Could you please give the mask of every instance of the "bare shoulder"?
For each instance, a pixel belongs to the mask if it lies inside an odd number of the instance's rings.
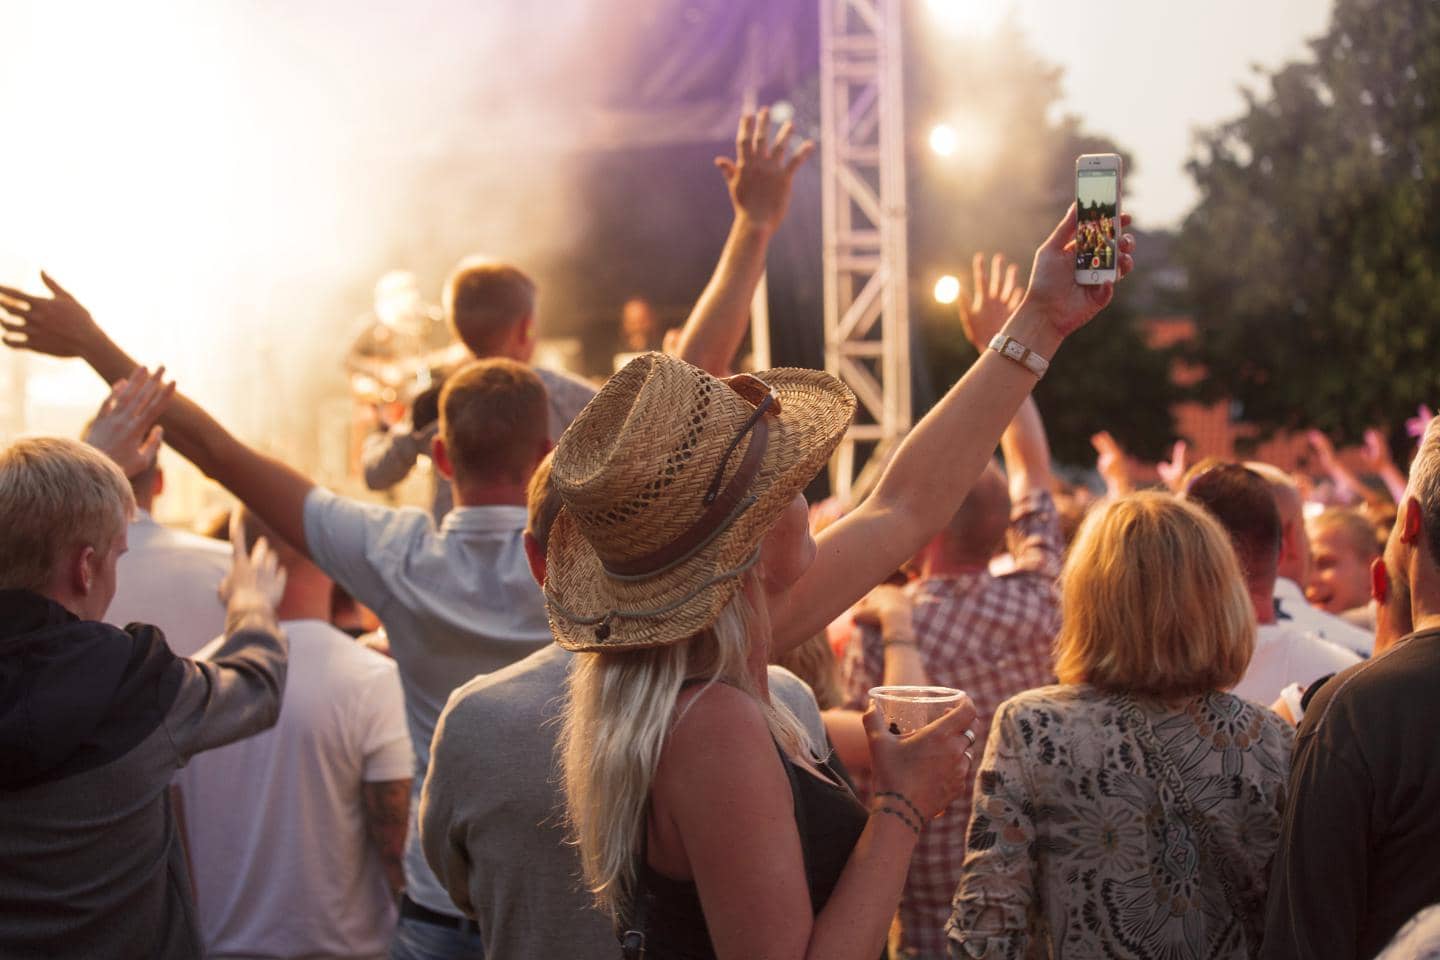
[[[755,744],[769,744],[771,739],[762,704],[755,696],[727,683],[715,682],[683,690],[677,700],[675,717],[667,744],[667,752],[672,747],[688,752],[696,750],[707,754],[716,749],[752,749]]]

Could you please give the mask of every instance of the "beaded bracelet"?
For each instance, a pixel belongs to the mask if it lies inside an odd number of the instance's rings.
[[[883,805],[879,808],[879,812],[893,815],[902,821],[914,834],[918,838],[920,834],[920,830],[919,826],[912,822],[909,816],[899,809],[888,805]]]
[[[925,823],[927,819],[911,801],[901,793],[892,791],[882,791],[875,794],[876,797],[893,797],[904,803],[914,815],[915,819],[921,824]]]

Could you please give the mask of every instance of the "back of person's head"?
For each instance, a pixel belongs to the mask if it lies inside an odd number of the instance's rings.
[[[1184,498],[1203,507],[1218,520],[1228,534],[1247,580],[1256,583],[1275,578],[1281,545],[1281,519],[1270,484],[1256,472],[1238,463],[1208,460],[1200,463],[1187,475],[1182,489]]]
[[[563,505],[561,498],[551,479],[551,469],[553,458],[553,450],[545,455],[532,473],[527,489],[527,519],[526,532],[532,536],[543,551],[548,541],[550,530]]]
[[[541,379],[524,364],[501,357],[470,362],[448,378],[440,395],[440,430],[457,484],[526,484],[547,447],[549,431],[547,394]]]
[[[993,461],[977,480],[962,504],[938,536],[936,541],[942,556],[950,563],[986,565],[1004,544],[1012,506],[1006,481],[998,466]]]
[[[67,551],[83,546],[93,547],[99,554],[110,550],[132,517],[136,505],[128,479],[114,462],[91,446],[65,438],[41,437],[17,440],[0,450],[0,589],[44,590]]]
[[[1176,697],[1227,689],[1237,683],[1249,664],[1255,641],[1255,621],[1251,602],[1226,533],[1205,510],[1165,493],[1143,492],[1095,506],[1083,524],[1065,564],[1061,579],[1062,625],[1055,644],[1057,677],[1064,683],[1088,683],[1103,689]]]
[[[1431,564],[1440,565],[1440,417],[1430,421],[1411,466],[1406,496],[1415,499],[1420,505],[1425,543],[1430,555]]]
[[[519,326],[534,317],[536,298],[536,287],[533,281],[516,267],[502,262],[480,259],[466,259],[458,265],[447,280],[443,294],[444,311],[456,337],[478,358],[506,354],[515,341]]]

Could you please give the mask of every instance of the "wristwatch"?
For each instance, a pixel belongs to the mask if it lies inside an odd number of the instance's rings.
[[[1015,339],[1002,333],[997,333],[988,344],[990,349],[1023,366],[1039,379],[1043,377],[1048,369],[1050,362]]]

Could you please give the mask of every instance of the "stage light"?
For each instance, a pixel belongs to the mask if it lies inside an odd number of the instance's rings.
[[[948,157],[954,155],[959,146],[959,135],[953,126],[946,124],[939,124],[932,128],[929,135],[929,144],[933,152],[942,157]]]
[[[795,115],[795,107],[790,101],[780,100],[771,105],[770,117],[773,122],[777,124],[782,124],[793,119]]]
[[[934,288],[934,298],[937,303],[944,305],[949,305],[956,302],[960,293],[960,281],[953,275],[945,274],[936,281]]]

